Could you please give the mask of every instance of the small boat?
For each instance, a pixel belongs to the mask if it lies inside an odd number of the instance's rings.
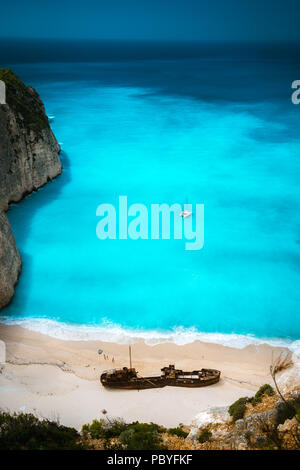
[[[179,213],[179,215],[180,217],[185,218],[186,218],[192,215],[192,211],[185,210]]]
[[[187,387],[192,388],[202,387],[215,384],[215,383],[219,382],[221,373],[220,371],[213,369],[207,369],[195,370],[191,372],[175,369],[175,365],[170,365],[161,369],[161,375],[157,376],[143,377],[139,377],[136,369],[132,367],[131,358],[131,348],[129,348],[130,360],[130,368],[124,367],[121,369],[114,369],[103,372],[100,377],[101,384],[105,387],[113,389],[138,389],[136,390],[155,388],[161,388],[167,386]]]
[[[55,117],[56,116],[51,115],[49,117],[48,115],[48,119],[51,123],[51,121],[54,121]]]

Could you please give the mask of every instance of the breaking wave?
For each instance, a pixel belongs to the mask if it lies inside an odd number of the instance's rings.
[[[120,344],[128,344],[143,341],[148,345],[155,345],[170,342],[179,345],[191,344],[195,341],[200,341],[208,343],[218,344],[229,347],[240,349],[250,345],[258,345],[267,344],[274,347],[285,347],[300,356],[300,340],[293,340],[281,338],[260,338],[250,335],[229,334],[201,332],[194,328],[176,327],[169,331],[134,329],[126,328],[108,321],[104,321],[101,325],[94,325],[72,324],[44,318],[19,318],[1,317],[0,322],[7,325],[17,325],[32,331],[35,331],[61,340],[92,341],[114,342]]]

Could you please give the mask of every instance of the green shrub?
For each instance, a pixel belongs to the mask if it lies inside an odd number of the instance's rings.
[[[120,420],[109,420],[101,419],[99,420],[94,420],[91,424],[87,424],[82,427],[82,433],[84,436],[88,435],[93,439],[105,439],[104,448],[108,450],[156,450],[163,449],[161,434],[166,429],[154,423],[149,424],[136,422],[127,424]],[[112,442],[110,439],[118,437],[121,442]]]
[[[232,404],[229,408],[229,413],[232,418],[234,422],[238,420],[243,418],[246,410],[246,405],[249,401],[249,398],[247,397],[242,397]]]
[[[255,406],[262,401],[263,395],[272,396],[276,393],[275,392],[272,386],[268,384],[264,384],[266,385],[261,386],[255,395],[251,400],[252,405]]]
[[[280,402],[276,407],[277,411],[276,418],[276,423],[277,425],[282,424],[288,419],[292,419],[295,415],[297,418],[300,413],[300,397],[291,400],[289,400],[286,402]]]
[[[152,423],[151,424],[143,423],[136,422],[129,425],[120,435],[120,441],[123,445],[126,450],[163,450],[167,448],[163,444],[161,434],[161,427]]]
[[[118,437],[124,431],[125,431],[128,425],[121,420],[116,419],[108,420],[101,419],[99,420],[95,420],[90,424],[83,425],[82,430],[83,435],[89,434],[92,439],[109,439],[114,437]]]
[[[167,431],[169,435],[175,435],[181,438],[186,438],[188,435],[188,433],[184,431],[181,427],[177,427],[175,428],[171,428]]]
[[[209,441],[212,436],[212,433],[206,428],[202,430],[198,438],[199,443],[203,443]]]
[[[48,129],[49,127],[48,119],[44,111],[43,105],[37,92],[32,88],[24,85],[24,83],[9,69],[4,69],[0,68],[0,78],[6,85],[6,100],[8,105],[15,111],[17,122],[19,122],[21,126],[25,125],[25,127],[30,129],[40,135],[43,129]],[[21,119],[19,115],[23,117]]]
[[[32,414],[17,413],[11,414],[4,412],[0,412],[0,450],[73,450],[85,448],[85,445],[81,442],[79,433],[73,428],[60,425],[59,423],[47,420],[40,420]]]

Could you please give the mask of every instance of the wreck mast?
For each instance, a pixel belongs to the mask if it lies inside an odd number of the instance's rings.
[[[129,353],[130,365],[130,369],[132,369],[132,361],[131,350],[131,346],[129,346]]]

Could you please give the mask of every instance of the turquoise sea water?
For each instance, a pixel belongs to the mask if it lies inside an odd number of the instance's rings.
[[[267,98],[262,95],[260,68],[256,68],[255,80],[235,93],[232,84],[231,98],[210,86],[209,82],[197,84],[197,62],[172,61],[163,71],[165,83],[177,80],[175,89],[167,90],[153,79],[141,64],[123,63],[121,72],[127,74],[123,84],[119,64],[19,64],[11,67],[26,81],[36,87],[45,103],[48,115],[56,115],[51,127],[62,146],[63,175],[10,209],[8,215],[23,259],[23,269],[13,302],[1,314],[15,321],[51,320],[72,326],[81,325],[106,328],[106,332],[132,330],[161,335],[171,331],[184,331],[220,334],[251,335],[260,338],[300,338],[299,300],[300,258],[299,209],[300,143],[295,106],[290,104],[290,83],[287,79],[265,85]],[[185,240],[99,240],[96,236],[96,207],[102,203],[117,204],[119,195],[128,195],[128,204],[135,203],[203,203],[205,207],[205,245],[201,251],[185,251]],[[235,65],[236,83],[247,73],[244,64]],[[193,77],[193,89],[181,87],[185,73]],[[231,85],[229,81],[220,79],[226,92]],[[151,74],[159,73],[160,66],[157,62]],[[224,75],[227,79],[229,65],[224,64]],[[144,73],[144,79],[137,80],[138,73]],[[281,96],[286,85],[286,98]]]

